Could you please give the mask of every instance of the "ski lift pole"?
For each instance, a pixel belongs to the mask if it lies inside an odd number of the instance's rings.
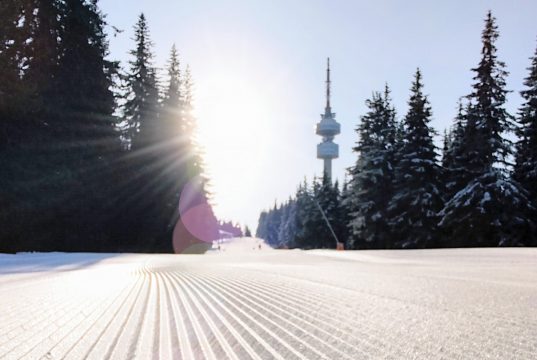
[[[343,250],[343,245],[338,239],[329,221],[319,203],[318,203],[316,199],[315,202],[320,212],[328,227],[336,242],[336,249],[339,250]]]

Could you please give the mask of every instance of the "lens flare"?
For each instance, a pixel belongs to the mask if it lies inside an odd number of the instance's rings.
[[[199,177],[195,177],[187,183],[181,194],[179,204],[179,211],[180,217],[174,229],[173,236],[173,245],[175,253],[179,253],[183,254],[190,253],[202,253],[208,250],[212,246],[212,242],[218,238],[219,228],[218,222],[208,201],[204,191],[204,180]]]

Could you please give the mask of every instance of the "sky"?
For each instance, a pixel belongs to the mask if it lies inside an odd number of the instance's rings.
[[[133,27],[141,11],[146,15],[154,48],[156,66],[164,69],[172,43],[177,45],[183,67],[189,63],[195,84],[195,113],[197,118],[199,142],[203,148],[216,214],[223,219],[235,221],[255,229],[260,212],[293,195],[299,182],[322,174],[322,161],[316,158],[316,145],[321,139],[313,131],[324,109],[326,57],[330,57],[332,84],[332,106],[343,132],[334,140],[340,146],[340,158],[333,161],[334,178],[343,181],[346,170],[357,160],[352,148],[357,139],[355,129],[366,110],[365,101],[375,91],[381,91],[387,82],[400,120],[406,112],[410,85],[417,66],[422,70],[425,87],[433,110],[432,126],[440,133],[449,127],[456,112],[457,99],[470,93],[474,68],[480,60],[481,33],[487,11],[491,9],[499,27],[498,58],[506,63],[508,72],[507,87],[512,91],[506,108],[514,114],[521,102],[519,92],[537,45],[537,0],[489,1],[467,0],[436,1],[398,0],[371,1],[339,0],[203,0],[189,1],[167,0],[101,0],[99,4],[109,24],[111,58],[126,64],[129,58],[128,51],[133,48]],[[112,25],[124,31],[113,36]]]

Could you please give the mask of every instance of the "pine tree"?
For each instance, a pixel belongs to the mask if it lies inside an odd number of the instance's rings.
[[[263,239],[266,239],[267,233],[267,215],[268,215],[266,211],[262,211],[260,214],[258,221],[258,225],[256,231],[256,237]]]
[[[266,240],[268,244],[274,247],[278,247],[278,235],[281,223],[282,217],[282,207],[275,202],[274,206],[269,213],[268,220],[267,231],[267,235]]]
[[[312,229],[315,231],[317,240],[315,246],[317,248],[335,248],[336,240],[334,237],[335,232],[338,228],[340,204],[339,203],[339,191],[336,187],[337,185],[332,184],[331,179],[323,173],[322,182],[315,192],[315,197],[318,207],[320,207],[314,217],[315,221],[314,220],[315,227]],[[324,218],[321,212],[321,208],[324,213]]]
[[[482,57],[478,67],[472,69],[476,74],[474,78],[473,91],[468,97],[473,101],[467,116],[475,119],[477,130],[477,135],[474,140],[478,146],[482,169],[482,173],[487,173],[491,167],[498,165],[509,165],[507,158],[511,153],[511,142],[503,137],[504,133],[514,129],[513,118],[505,109],[506,96],[508,92],[505,88],[505,77],[509,74],[505,69],[505,64],[497,59],[495,43],[499,36],[495,19],[489,10],[485,23],[485,28],[482,35]]]
[[[276,243],[277,247],[281,248],[286,247],[289,242],[288,235],[286,231],[287,229],[287,224],[289,220],[289,214],[291,206],[290,200],[281,206],[280,211],[280,220],[277,233],[277,238]]]
[[[167,72],[168,76],[168,83],[163,98],[158,118],[158,126],[155,130],[153,142],[150,146],[154,155],[152,171],[158,181],[158,190],[154,192],[154,197],[160,207],[158,215],[162,222],[157,241],[162,247],[171,237],[171,233],[179,218],[178,206],[182,189],[190,180],[186,175],[188,169],[185,155],[189,150],[184,132],[182,109],[180,68],[178,54],[174,44],[170,53]]]
[[[476,177],[479,168],[475,144],[473,142],[477,130],[474,117],[469,120],[467,115],[470,107],[470,102],[465,106],[460,102],[458,106],[458,112],[455,118],[451,134],[451,139],[443,160],[445,196],[447,200],[451,199],[455,194],[467,185],[469,181]]]
[[[245,226],[244,231],[244,236],[247,237],[252,237],[252,235],[251,231],[248,226]]]
[[[521,95],[525,101],[519,112],[519,121],[520,125],[517,130],[517,134],[520,139],[516,145],[516,162],[514,168],[513,178],[521,184],[528,192],[528,196],[533,208],[535,208],[526,215],[529,218],[537,219],[534,209],[537,208],[537,49],[529,68],[529,75],[524,79],[525,90],[521,91]],[[533,234],[527,234],[528,239],[525,244],[535,246],[537,245],[537,237],[533,231]]]
[[[0,105],[0,149],[15,141],[15,131],[19,131],[22,120],[20,116],[24,108],[21,103],[22,97],[22,81],[20,76],[20,72],[23,64],[21,64],[21,54],[24,42],[23,35],[18,24],[24,16],[24,12],[19,2],[12,0],[8,0],[0,3]]]
[[[313,248],[316,239],[312,239],[312,233],[310,224],[315,222],[315,217],[318,213],[318,210],[315,204],[313,195],[309,185],[306,179],[304,179],[303,183],[298,186],[295,198],[296,200],[296,226],[297,230],[295,238],[295,246],[299,248]]]
[[[178,53],[175,44],[173,44],[171,49],[169,58],[168,63],[168,67],[167,71],[168,75],[168,85],[166,93],[163,100],[163,107],[172,109],[176,111],[174,112],[180,113],[181,109],[181,78],[180,65]]]
[[[103,127],[107,130],[113,125],[111,117],[99,118],[95,115],[110,115],[114,110],[114,102],[113,95],[110,89],[112,85],[111,74],[114,69],[114,64],[106,60],[108,53],[108,45],[104,31],[105,22],[94,2],[82,0],[66,0],[61,9],[62,28],[60,30],[61,41],[59,66],[61,70],[57,80],[58,91],[64,112],[68,111],[68,115],[73,114],[77,115],[83,113],[88,115],[85,121],[88,126],[93,126],[96,133]],[[88,124],[93,120],[95,124]]]
[[[468,184],[451,198],[440,213],[441,219],[440,225],[446,233],[450,234],[451,239],[450,243],[456,246],[511,246],[524,244],[526,235],[534,230],[534,221],[526,215],[531,211],[528,201],[526,190],[507,176],[508,158],[511,153],[511,142],[503,135],[514,127],[512,116],[508,114],[504,107],[506,101],[505,78],[507,74],[504,63],[497,60],[495,43],[499,35],[494,16],[489,12],[485,21],[485,29],[482,34],[482,57],[478,67],[472,70],[476,73],[474,78],[473,91],[469,96],[471,103],[466,114],[467,121],[464,133],[463,147],[466,153],[465,172],[472,175]]]
[[[395,159],[395,138],[396,134],[395,119],[395,111],[390,103],[389,90],[386,85],[384,97],[379,93],[374,93],[371,99],[366,101],[369,111],[361,118],[361,122],[357,130],[359,137],[357,145],[353,150],[360,155],[355,167],[351,171],[352,192],[350,197],[351,211],[351,219],[349,225],[351,232],[349,247],[354,248],[387,248],[391,239],[387,224],[387,211],[388,204],[393,194],[393,170]]]
[[[290,198],[284,207],[284,214],[282,217],[282,222],[280,227],[278,239],[279,243],[279,247],[286,248],[291,248],[295,247],[295,242],[297,234],[297,203],[295,199]]]
[[[302,210],[302,221],[301,225],[302,229],[301,235],[300,248],[307,249],[311,249],[318,248],[322,240],[323,236],[319,232],[324,233],[325,225],[318,207],[318,201],[319,191],[321,187],[321,184],[318,179],[314,178],[310,189],[306,189],[306,193],[304,195],[304,202]]]
[[[152,61],[153,57],[152,50],[153,44],[150,39],[148,26],[145,15],[141,13],[134,28],[135,33],[134,40],[136,44],[136,48],[130,51],[130,55],[134,58],[130,62],[130,71],[127,77],[129,92],[124,108],[124,112],[127,118],[128,124],[126,137],[135,151],[148,146],[153,142],[154,131],[156,130],[158,122],[157,110],[158,104],[158,90],[156,74],[156,70],[153,66]]]
[[[345,248],[350,248],[350,242],[349,240],[350,236],[349,225],[351,222],[351,196],[352,194],[349,183],[346,178],[345,178],[340,195],[339,206],[340,204],[338,227],[336,231],[338,238],[345,246]]]
[[[163,153],[159,143],[159,138],[164,130],[159,115],[159,103],[156,70],[153,65],[152,43],[149,36],[149,30],[145,15],[142,13],[134,27],[135,48],[128,53],[133,57],[129,62],[130,68],[126,78],[128,92],[123,108],[127,125],[124,129],[124,136],[127,140],[130,156],[124,158],[121,183],[123,190],[116,222],[121,223],[119,233],[115,237],[120,238],[124,246],[132,247],[137,251],[152,252],[157,251],[168,252],[172,250],[171,236],[163,242],[163,233],[169,233],[171,229],[170,219],[163,214],[163,209],[168,208],[161,186],[161,181],[166,182],[162,175],[163,161]],[[126,212],[130,213],[133,218],[139,218],[137,222],[132,224],[130,219],[121,215]],[[177,202],[172,209],[177,209]]]
[[[451,157],[449,151],[452,145],[453,134],[452,133],[450,129],[450,131],[446,130],[444,130],[443,138],[442,159],[442,166],[443,168],[447,168],[451,162]]]
[[[189,66],[187,66],[185,72],[182,91],[182,107],[181,112],[182,116],[181,123],[183,134],[183,141],[186,148],[184,154],[187,170],[188,177],[203,176],[204,172],[204,168],[202,152],[197,142],[196,134],[197,130],[196,120],[193,114],[193,90],[194,84]]]
[[[428,125],[431,120],[431,109],[427,98],[423,93],[421,74],[418,68],[412,86],[408,112],[404,119],[404,142],[397,156],[399,160],[395,169],[395,193],[389,204],[390,226],[397,237],[394,241],[395,247],[414,248],[434,247],[438,245],[436,227],[438,220],[437,212],[441,209],[443,204],[440,187],[440,170],[436,160],[437,155],[433,141],[433,131]]]
[[[111,91],[112,77],[116,65],[108,61],[108,45],[104,31],[105,21],[94,2],[82,0],[66,0],[60,4],[60,34],[58,70],[54,92],[58,97],[57,103],[59,108],[51,111],[59,122],[54,130],[55,141],[71,145],[70,151],[61,148],[55,156],[63,163],[56,170],[62,177],[63,196],[69,196],[67,201],[58,203],[59,211],[56,215],[63,223],[57,227],[66,229],[64,239],[69,239],[64,248],[73,250],[90,248],[97,249],[104,247],[108,238],[108,232],[106,215],[113,206],[111,199],[114,195],[113,189],[108,185],[114,173],[110,165],[119,153],[119,144],[115,128],[115,119],[112,115],[114,111],[115,101]],[[85,237],[92,240],[89,244],[80,243],[79,239]],[[54,9],[47,9],[51,14]]]

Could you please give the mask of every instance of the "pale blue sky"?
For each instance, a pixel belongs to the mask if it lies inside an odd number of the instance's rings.
[[[174,1],[168,0],[101,0],[100,5],[109,23],[125,31],[110,39],[111,57],[123,61],[128,60],[127,51],[133,47],[132,28],[140,12],[146,13],[155,49],[157,67],[164,66],[171,44],[176,43],[182,62],[190,64],[196,85],[196,103],[201,143],[206,149],[209,174],[212,178],[217,215],[255,227],[260,210],[292,195],[303,177],[321,173],[323,163],[316,159],[316,144],[320,141],[312,129],[324,107],[324,81],[326,56],[331,57],[333,88],[332,106],[342,127],[342,134],[335,138],[340,147],[340,158],[333,163],[335,177],[343,179],[345,169],[353,164],[356,156],[350,151],[357,138],[354,130],[365,109],[364,101],[375,90],[382,90],[386,81],[390,86],[399,118],[404,117],[412,77],[417,66],[422,69],[426,91],[429,95],[434,117],[432,124],[440,133],[451,124],[458,98],[469,93],[473,75],[470,69],[478,64],[480,53],[480,39],[485,14],[490,8],[497,18],[500,34],[498,56],[507,63],[509,89],[513,90],[507,107],[514,113],[521,101],[518,94],[537,43],[537,0],[505,1],[410,1],[273,0],[269,1],[221,0]]]

